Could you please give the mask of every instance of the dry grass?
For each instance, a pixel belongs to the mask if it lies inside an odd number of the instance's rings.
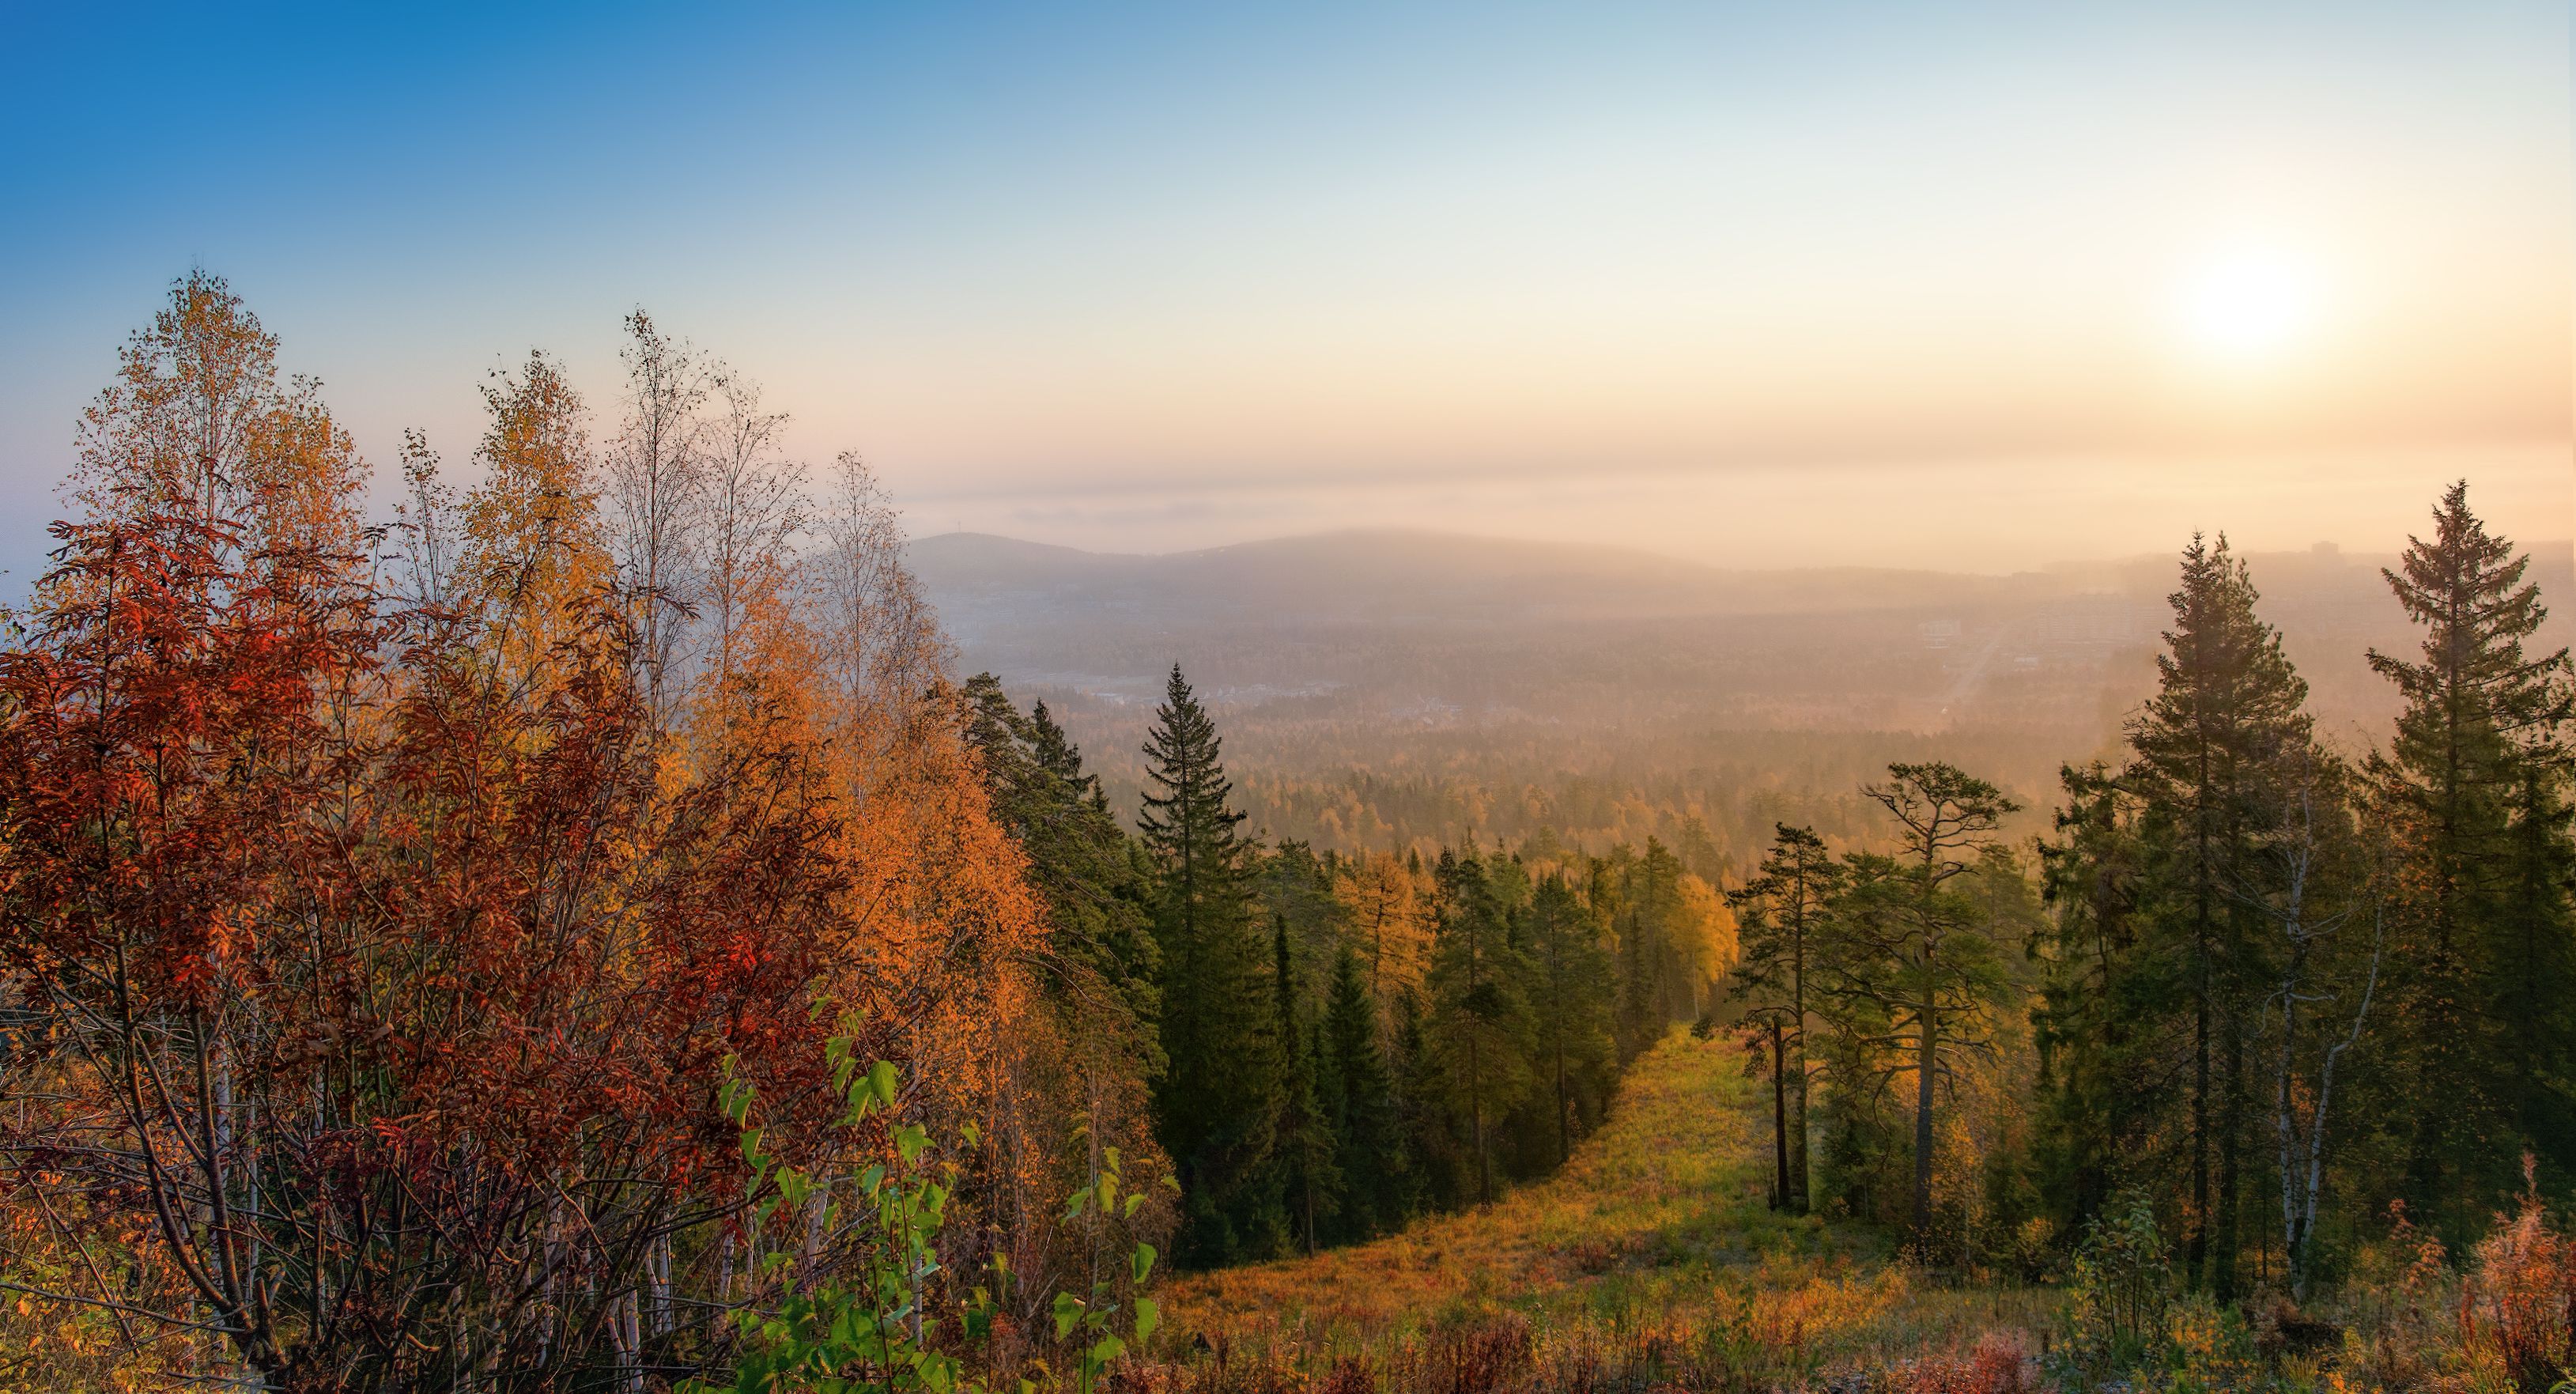
[[[1212,1393],[1326,1385],[1339,1394],[1419,1389],[1461,1394],[1483,1389],[1761,1389],[1841,1383],[1897,1368],[1923,1388],[2016,1390],[2056,1306],[2053,1293],[1930,1288],[1890,1259],[1878,1236],[1771,1212],[1763,1201],[1767,1138],[1758,1088],[1742,1075],[1737,1051],[1677,1034],[1633,1067],[1612,1117],[1559,1175],[1471,1213],[1431,1220],[1393,1238],[1301,1259],[1188,1277],[1166,1292],[1172,1364],[1144,1373],[1144,1382]]]

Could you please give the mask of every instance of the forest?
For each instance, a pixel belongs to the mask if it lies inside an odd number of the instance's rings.
[[[1249,798],[1229,773],[1222,718],[1176,661],[1105,760],[1044,700],[963,666],[908,559],[902,515],[859,454],[807,464],[755,382],[635,312],[616,393],[590,402],[544,353],[492,374],[465,470],[414,431],[382,486],[323,396],[220,277],[181,278],[80,420],[52,556],[0,656],[0,1389],[1179,1391],[1584,1389],[2544,1389],[2576,1373],[2576,1246],[2555,1219],[2576,1185],[2576,851],[2569,798],[2576,683],[2524,554],[2451,486],[2383,578],[2408,640],[2366,652],[2395,718],[2355,737],[2325,723],[2244,558],[2217,532],[2180,547],[2153,654],[2108,751],[2040,749],[2070,725],[1773,737],[1797,759],[1710,766],[1751,787],[1715,804],[1653,770],[1629,786],[1529,767],[1514,806],[1346,767]],[[1709,1203],[1687,1226],[1554,1234],[1536,1256],[1357,1335],[1348,1263],[1550,1223],[1530,1208],[1653,1164],[1702,1169],[1637,1185],[1640,1207]],[[1833,1347],[1829,1334],[1892,1310],[1900,1289],[1986,1318]],[[1269,1325],[1224,1316],[1228,1283],[1267,1284]],[[1542,1271],[1592,1285],[1557,1306]]]

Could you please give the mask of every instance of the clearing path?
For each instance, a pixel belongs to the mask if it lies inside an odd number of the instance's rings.
[[[1802,1276],[1876,1268],[1886,1249],[1875,1237],[1769,1211],[1764,1186],[1769,1158],[1768,1092],[1743,1074],[1742,1053],[1727,1041],[1699,1041],[1679,1031],[1632,1065],[1610,1117],[1559,1173],[1478,1210],[1420,1221],[1399,1235],[1303,1258],[1189,1276],[1169,1290],[1167,1304],[1180,1330],[1238,1335],[1262,1330],[1368,1341],[1481,1311],[1509,1310],[1540,1319],[1612,1314],[1681,1279],[1703,1292],[1721,1270],[1796,1269]]]

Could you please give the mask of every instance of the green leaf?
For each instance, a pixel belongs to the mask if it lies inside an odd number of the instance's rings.
[[[1159,1308],[1157,1303],[1150,1298],[1138,1297],[1133,1302],[1133,1322],[1135,1338],[1141,1343],[1150,1339],[1159,1326]]]
[[[741,1136],[741,1151],[746,1164],[757,1164],[760,1157],[760,1143],[765,1130],[761,1128],[749,1128],[744,1130]]]
[[[1158,1252],[1151,1243],[1139,1242],[1135,1248],[1131,1261],[1134,1282],[1141,1284],[1145,1281],[1152,1268]]]
[[[917,1124],[906,1124],[896,1130],[895,1139],[899,1153],[905,1163],[910,1164],[916,1162],[928,1145],[928,1137],[925,1129]]]
[[[1104,1334],[1091,1348],[1089,1356],[1094,1365],[1104,1365],[1125,1353],[1126,1346],[1123,1340],[1114,1333]]]
[[[880,1102],[887,1107],[892,1107],[896,1101],[898,1074],[896,1067],[889,1062],[878,1061],[870,1068],[869,1081]]]
[[[1131,1192],[1125,1198],[1122,1218],[1132,1219],[1146,1197],[1140,1192]]]
[[[1054,1299],[1053,1310],[1058,1340],[1067,1337],[1083,1314],[1084,1304],[1069,1292],[1059,1292]]]

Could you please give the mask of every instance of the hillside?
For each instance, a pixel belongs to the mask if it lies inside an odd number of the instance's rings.
[[[1884,1237],[1852,1226],[1781,1216],[1764,1205],[1768,1094],[1742,1071],[1742,1053],[1728,1040],[1702,1042],[1679,1030],[1632,1066],[1612,1115],[1557,1174],[1473,1212],[1424,1220],[1397,1236],[1305,1258],[1184,1277],[1165,1293],[1174,1346],[1200,1339],[1235,1358],[1312,1371],[1355,1356],[1376,1363],[1459,1357],[1464,1345],[1502,1343],[1542,1370],[1585,1360],[1633,1370],[1644,1362],[1675,1378],[1696,1363],[1703,1379],[1680,1378],[1687,1387],[1806,1382],[1837,1364],[1970,1351],[1986,1336],[2034,1352],[2057,1299],[2041,1289],[1929,1288],[1890,1262]]]

